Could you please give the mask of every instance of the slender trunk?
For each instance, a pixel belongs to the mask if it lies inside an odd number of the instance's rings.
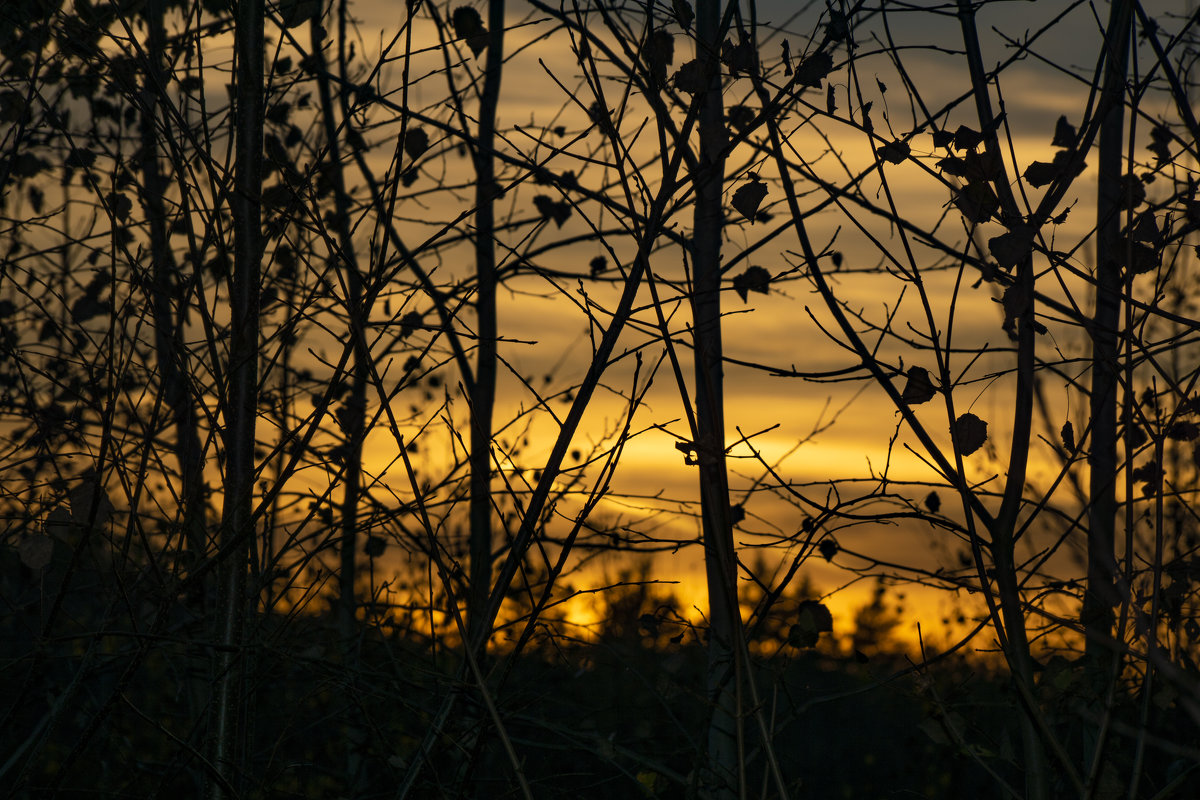
[[[493,151],[497,108],[501,83],[505,5],[504,0],[490,0],[487,25],[489,30],[483,89],[480,101],[478,133],[474,159],[476,172],[475,247],[477,286],[475,306],[478,330],[476,370],[470,398],[471,410],[469,529],[470,579],[468,616],[469,638],[472,642],[484,640],[487,633],[480,628],[485,622],[492,573],[491,446],[497,370],[497,333],[495,227],[494,205],[497,189]]]
[[[1105,39],[1104,70],[1100,108],[1105,109],[1098,136],[1096,296],[1091,328],[1092,357],[1089,408],[1091,419],[1091,445],[1088,453],[1090,506],[1088,510],[1086,587],[1080,616],[1085,637],[1084,672],[1093,710],[1099,711],[1112,679],[1117,657],[1113,644],[1117,599],[1115,550],[1118,419],[1117,414],[1117,389],[1119,382],[1119,333],[1125,252],[1121,234],[1124,106],[1123,95],[1128,60],[1132,4],[1126,0],[1112,2]],[[1084,768],[1093,775],[1102,745],[1098,731],[1089,725],[1084,734]]]
[[[739,685],[736,650],[740,620],[736,600],[736,578],[725,455],[723,404],[723,364],[720,291],[725,132],[720,73],[720,3],[716,0],[699,0],[696,18],[698,58],[710,84],[700,99],[699,122],[700,164],[695,183],[696,191],[693,232],[693,300],[697,437],[703,537],[709,602],[708,690],[713,709],[707,742],[710,770],[706,794],[713,798],[729,798],[739,795],[741,723],[737,699]]]
[[[362,322],[366,317],[363,284],[350,227],[350,208],[341,161],[334,102],[324,56],[324,29],[321,15],[315,15],[310,25],[325,143],[325,158],[333,188],[335,211],[334,221],[339,263],[343,269],[347,289],[346,312],[353,345],[350,391],[338,420],[346,443],[341,508],[339,588],[336,617],[347,696],[343,700],[346,710],[346,791],[349,797],[356,797],[362,786],[362,750],[366,742],[366,735],[356,712],[356,676],[358,672],[358,638],[356,585],[359,514],[361,499],[363,440],[370,356]],[[339,5],[339,31],[344,31],[347,8],[344,2]],[[339,57],[339,70],[345,75],[344,55]]]
[[[144,178],[143,207],[149,230],[151,266],[150,306],[154,325],[154,344],[163,399],[172,418],[175,436],[174,452],[179,468],[179,518],[182,522],[182,561],[186,572],[191,573],[199,567],[208,555],[207,514],[207,489],[204,483],[202,446],[193,398],[189,388],[190,371],[183,342],[182,319],[175,310],[180,277],[170,244],[164,200],[169,184],[160,167],[160,135],[157,128],[159,99],[166,85],[164,62],[164,0],[149,0],[146,9],[147,39],[146,56],[148,63],[143,85],[143,116],[141,125],[142,169]],[[208,695],[202,664],[205,656],[197,651],[194,656],[202,662],[189,667],[189,679],[185,688],[191,713],[201,714]],[[199,582],[189,599],[194,613],[205,614],[213,597],[211,579]],[[203,778],[197,777],[198,789],[202,789]]]
[[[225,452],[224,501],[220,534],[221,586],[215,623],[219,642],[210,759],[219,779],[210,786],[210,796],[218,800],[228,797],[226,786],[238,787],[244,776],[244,721],[239,713],[243,691],[241,647],[247,610],[246,581],[250,547],[254,539],[252,527],[252,500],[255,474],[254,455],[258,381],[258,332],[259,277],[262,248],[260,214],[262,181],[264,0],[239,0],[235,32],[235,184],[232,202],[234,237],[234,262],[230,288],[231,330],[224,410],[224,440]]]
[[[1092,356],[1090,406],[1092,442],[1089,451],[1089,488],[1087,582],[1081,618],[1086,638],[1085,661],[1090,685],[1098,698],[1103,695],[1111,672],[1114,655],[1112,640],[1115,618],[1115,526],[1117,511],[1116,489],[1118,429],[1116,408],[1119,373],[1118,355],[1124,247],[1120,231],[1121,226],[1124,105],[1122,99],[1128,58],[1131,12],[1131,2],[1124,0],[1112,3],[1105,43],[1106,48],[1102,106],[1108,108],[1099,130],[1098,151],[1096,298],[1091,330]]]
[[[997,628],[1002,628],[1002,641],[1017,695],[1025,710],[1020,724],[1027,800],[1049,800],[1049,774],[1046,746],[1039,731],[1040,710],[1033,699],[1034,667],[1026,626],[1024,605],[1015,558],[1015,537],[1020,514],[1027,471],[1034,410],[1036,357],[1035,276],[1032,257],[1026,257],[1017,265],[1014,283],[1010,290],[1018,294],[1019,313],[1016,322],[1016,387],[1008,471],[1001,506],[989,529],[996,586],[1000,607]],[[989,84],[984,67],[974,16],[974,7],[966,0],[958,0],[959,14],[981,129],[989,132],[984,144],[997,163],[1003,163],[989,95]],[[1003,178],[994,182],[1000,205],[1003,223],[1010,228],[1024,221],[1009,182]]]
[[[146,9],[148,66],[143,85],[143,116],[141,130],[142,164],[145,186],[142,201],[149,229],[152,278],[151,312],[153,316],[155,349],[164,399],[172,417],[176,437],[175,452],[180,472],[180,500],[184,545],[188,570],[194,570],[207,555],[206,510],[206,489],[204,485],[202,447],[195,410],[188,388],[189,371],[182,335],[182,325],[173,306],[179,280],[175,260],[170,247],[164,201],[168,183],[160,168],[159,135],[156,127],[158,102],[167,82],[163,68],[165,33],[163,24],[164,0],[149,0]]]

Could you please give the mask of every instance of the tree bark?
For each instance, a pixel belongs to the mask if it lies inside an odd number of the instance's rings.
[[[238,0],[235,31],[235,184],[232,199],[234,258],[230,289],[231,327],[228,376],[223,399],[225,460],[224,499],[220,533],[221,583],[217,612],[216,686],[209,758],[219,778],[209,788],[213,800],[228,798],[227,786],[239,787],[244,777],[245,720],[240,712],[243,698],[243,658],[240,652],[248,607],[246,583],[250,548],[253,542],[252,504],[255,475],[254,453],[258,390],[259,281],[262,249],[261,224],[263,105],[264,0]]]
[[[480,100],[478,132],[474,156],[476,179],[474,242],[477,278],[475,305],[477,328],[476,366],[470,400],[471,408],[469,526],[470,581],[468,607],[468,629],[471,642],[485,640],[487,634],[481,627],[486,621],[486,608],[491,587],[492,551],[491,444],[497,373],[497,333],[495,231],[495,201],[497,190],[494,154],[496,116],[502,75],[505,4],[504,0],[490,0],[487,25],[489,34],[486,55],[483,89]]]
[[[312,47],[325,142],[324,155],[334,194],[334,234],[338,249],[337,260],[345,276],[347,321],[353,349],[350,371],[350,389],[338,420],[345,441],[339,543],[338,601],[335,615],[341,662],[345,670],[342,703],[345,707],[345,792],[350,797],[357,797],[362,785],[362,750],[366,743],[366,735],[357,711],[358,635],[356,589],[359,515],[362,492],[362,464],[370,357],[364,327],[369,311],[364,302],[364,288],[350,225],[350,202],[346,191],[334,101],[325,58],[323,17],[318,13],[310,22]],[[345,76],[345,22],[348,11],[344,0],[338,6],[339,34],[339,72]],[[349,117],[343,104],[342,119]]]
[[[731,798],[739,795],[741,724],[738,702],[739,683],[737,648],[740,622],[736,598],[736,577],[725,454],[725,438],[723,408],[723,360],[720,295],[723,206],[724,151],[726,139],[720,75],[720,3],[716,0],[699,0],[696,11],[698,60],[709,84],[699,100],[700,167],[696,175],[693,235],[693,314],[694,326],[697,444],[706,575],[709,599],[708,692],[713,708],[707,740],[709,769],[705,793],[711,798]]]
[[[1085,635],[1085,673],[1094,701],[1099,702],[1106,692],[1116,657],[1113,643],[1116,597],[1115,535],[1117,508],[1116,494],[1118,425],[1116,408],[1119,377],[1119,333],[1125,248],[1121,234],[1121,210],[1123,203],[1123,164],[1124,90],[1129,53],[1132,4],[1126,0],[1118,0],[1111,5],[1105,43],[1101,108],[1106,109],[1098,136],[1096,296],[1090,335],[1092,347],[1089,407],[1091,419],[1091,445],[1088,452],[1090,506],[1088,510],[1087,572],[1081,619]],[[1093,760],[1094,737],[1087,737],[1087,762]]]

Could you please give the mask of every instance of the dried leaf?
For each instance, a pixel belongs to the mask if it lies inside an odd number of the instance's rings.
[[[911,150],[910,146],[905,142],[897,140],[886,144],[878,148],[877,152],[881,159],[893,164],[898,164],[902,163],[909,157]]]
[[[767,194],[767,185],[754,174],[750,173],[751,182],[745,183],[736,190],[732,198],[732,204],[734,208],[753,224],[759,206]]]
[[[652,32],[647,38],[643,46],[643,57],[656,84],[661,84],[665,82],[667,74],[667,69],[674,61],[674,40],[672,34],[661,28]]]
[[[740,72],[749,75],[757,72],[757,54],[749,40],[742,38],[736,46],[727,40],[723,43],[721,53],[721,60],[726,66],[732,76],[737,76]]]
[[[965,160],[956,156],[948,156],[935,163],[935,167],[942,171],[944,174],[959,177],[966,177],[968,170]]]
[[[729,122],[734,128],[740,132],[747,130],[753,123],[757,115],[753,108],[739,104],[728,107],[727,118]]]
[[[827,52],[820,50],[801,61],[795,69],[793,80],[797,85],[803,88],[820,88],[822,82],[833,69],[834,64],[832,56]]]
[[[828,608],[819,602],[807,599],[799,604],[796,623],[790,627],[788,635],[788,645],[799,648],[812,648],[818,643],[820,632],[832,632],[832,616]]]
[[[823,557],[827,562],[831,562],[840,549],[839,543],[832,537],[827,535],[818,545],[818,549]]]
[[[1200,437],[1200,426],[1193,422],[1185,420],[1176,420],[1168,425],[1164,432],[1167,438],[1177,441],[1193,441]]]
[[[760,266],[750,266],[742,273],[733,278],[733,286],[736,292],[744,302],[748,301],[748,293],[752,291],[768,295],[771,276],[767,270]]]
[[[937,513],[941,507],[941,500],[938,494],[934,491],[930,491],[924,500],[925,507],[932,513]]]
[[[983,135],[980,133],[965,125],[960,125],[953,134],[953,142],[955,147],[960,150],[974,150],[983,140]]]
[[[908,369],[906,382],[902,392],[902,400],[911,405],[918,405],[929,401],[936,395],[936,389],[931,380],[929,373],[924,367],[913,366]]]
[[[108,206],[117,220],[123,222],[127,220],[132,210],[132,202],[126,195],[116,192],[111,192],[106,197]]]
[[[999,206],[999,201],[990,186],[985,182],[974,182],[966,185],[955,197],[954,203],[963,215],[969,222],[978,223],[988,222],[995,213]]]
[[[572,206],[564,200],[556,200],[546,195],[538,195],[533,198],[534,204],[541,216],[545,219],[552,219],[560,229],[572,214]]]
[[[1017,225],[1005,233],[989,239],[988,246],[990,252],[1000,268],[1007,271],[1025,261],[1031,255],[1035,231],[1033,227],[1026,225]]]
[[[968,456],[977,451],[987,440],[987,423],[970,412],[960,415],[954,424],[953,429],[956,450],[960,455]]]
[[[322,8],[322,0],[281,0],[278,7],[279,14],[285,28],[294,28],[308,22],[320,13]]]
[[[706,90],[709,82],[705,79],[703,66],[699,60],[694,59],[683,64],[673,75],[672,82],[675,88],[679,91],[685,92],[694,96],[699,94]]]
[[[1148,211],[1139,216],[1131,231],[1132,238],[1136,241],[1157,246],[1162,243],[1162,234],[1152,212]]]
[[[690,29],[695,16],[691,4],[686,0],[672,0],[672,6],[675,18],[679,25],[686,31]]]
[[[413,160],[417,159],[429,149],[429,138],[427,133],[421,128],[410,128],[405,133],[403,145],[406,154]]]
[[[1050,184],[1058,174],[1058,170],[1051,163],[1039,161],[1034,161],[1028,165],[1023,174],[1026,181],[1034,188],[1038,188]]]
[[[1072,422],[1068,420],[1063,425],[1060,431],[1060,436],[1064,449],[1070,452],[1076,451],[1076,441]]]
[[[460,6],[453,11],[451,20],[456,36],[461,39],[465,39],[468,46],[474,56],[478,57],[488,45],[489,35],[477,10],[469,6]]]
[[[1076,130],[1068,121],[1066,116],[1060,116],[1057,121],[1054,135],[1051,146],[1063,148],[1071,148],[1075,145],[1076,135]]]

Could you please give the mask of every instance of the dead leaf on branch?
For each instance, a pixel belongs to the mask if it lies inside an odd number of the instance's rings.
[[[954,436],[956,451],[963,456],[968,456],[977,451],[987,440],[987,423],[975,415],[968,412],[959,416],[952,429]]]
[[[800,88],[820,88],[822,81],[832,72],[834,65],[832,56],[823,50],[817,52],[806,58],[796,67],[793,80]]]
[[[1060,436],[1064,449],[1069,452],[1074,452],[1076,448],[1076,441],[1072,422],[1068,420],[1063,425],[1060,431]]]
[[[488,45],[489,34],[487,29],[483,24],[479,12],[470,6],[460,6],[453,11],[451,21],[456,35],[459,39],[464,39],[474,56],[478,57]]]
[[[897,140],[883,145],[878,148],[877,152],[881,159],[892,164],[901,164],[909,157],[911,150],[910,146],[905,142]]]
[[[767,194],[767,185],[754,173],[749,173],[750,182],[742,185],[735,191],[731,201],[734,208],[753,224],[759,206]]]
[[[1008,271],[1023,262],[1031,255],[1035,233],[1035,229],[1027,225],[1017,225],[1005,233],[989,239],[988,244],[989,251],[1001,269]]]
[[[906,382],[902,392],[902,400],[911,405],[918,405],[929,401],[936,395],[936,389],[931,380],[929,373],[924,367],[913,366],[908,369]]]
[[[981,181],[967,184],[954,198],[954,204],[968,221],[974,223],[981,223],[989,221],[999,207],[999,201],[990,186],[985,182]]]
[[[1076,137],[1076,130],[1068,121],[1065,115],[1059,117],[1056,124],[1055,133],[1052,142],[1052,146],[1057,147],[1070,149],[1075,145]]]
[[[534,204],[542,218],[555,220],[556,226],[560,229],[570,217],[572,213],[571,205],[563,200],[556,200],[546,195],[538,195],[533,198]]]
[[[709,82],[705,78],[703,66],[699,60],[694,59],[683,64],[674,74],[672,80],[674,87],[678,90],[695,96],[706,90]]]
[[[685,31],[689,30],[695,16],[691,4],[685,0],[672,0],[672,6],[675,18],[678,23]]]
[[[740,132],[746,131],[753,123],[757,115],[754,109],[747,106],[738,104],[729,107],[727,114],[727,119],[732,127]]]
[[[831,536],[826,536],[818,545],[818,549],[823,557],[827,562],[831,562],[840,549],[838,542]]]
[[[430,145],[428,135],[422,128],[410,128],[405,132],[403,143],[404,150],[411,160],[415,160],[427,151]]]
[[[832,615],[828,608],[819,602],[812,600],[806,600],[799,604],[797,615],[797,622],[790,627],[788,635],[788,644],[800,649],[813,647],[818,643],[820,633],[832,631]]]
[[[747,302],[749,292],[753,291],[765,295],[769,293],[770,273],[764,268],[760,266],[750,266],[742,273],[733,278],[733,287],[743,302]]]
[[[650,34],[643,45],[643,57],[656,84],[666,83],[667,69],[674,61],[674,40],[672,35],[664,29],[657,29]]]

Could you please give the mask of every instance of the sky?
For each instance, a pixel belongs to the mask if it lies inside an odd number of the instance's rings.
[[[859,381],[813,382],[731,364],[726,371],[727,441],[756,434],[730,450],[734,502],[746,501],[747,516],[736,536],[747,548],[798,531],[807,513],[775,492],[752,492],[766,476],[759,457],[818,501],[834,491],[830,479],[878,480],[886,464],[890,481],[936,481],[912,433],[876,386]],[[1008,169],[1052,158],[1056,120],[1081,123],[1108,5],[1058,2],[987,3],[978,16],[985,67],[1009,59],[1016,41],[1035,39],[1029,55],[1005,69],[991,99],[1007,113]],[[878,14],[857,28],[853,74],[841,48],[831,80],[840,114],[856,92],[873,104],[872,120],[901,139],[921,121],[883,44],[890,33],[903,69],[929,109],[970,93],[958,20],[936,3],[890,4],[886,27]],[[989,422],[989,445],[966,463],[971,478],[985,481],[1002,475],[1009,442],[1013,381],[994,375],[1012,363],[997,290],[928,248],[915,246],[916,265],[924,272],[934,324],[963,348],[987,345],[995,354],[956,357],[955,366],[971,378],[955,395],[959,411],[968,410]],[[632,427],[644,430],[628,444],[609,499],[599,511],[635,532],[687,541],[697,536],[694,516],[659,517],[655,510],[694,501],[696,474],[673,445],[688,438],[680,393],[664,362]],[[544,15],[522,3],[509,3],[506,72],[500,95],[499,130],[510,148],[532,154],[539,132],[560,123],[573,133],[581,130],[582,112],[564,94],[581,86],[580,68],[564,37]],[[786,371],[819,372],[853,365],[856,359],[828,339],[832,319],[803,275],[743,300],[730,291],[724,299],[726,356]],[[591,357],[587,322],[566,295],[579,296],[572,282],[527,275],[506,284],[500,308],[501,352],[516,374],[531,378],[552,373],[556,387],[578,380]],[[814,243],[842,253],[843,269],[833,279],[846,305],[877,321],[894,312],[899,324],[925,330],[926,319],[912,287],[877,269],[887,255],[903,257],[902,241],[884,219],[834,209],[808,221]],[[910,138],[914,161],[888,168],[898,212],[960,244],[967,237],[959,217],[945,212],[951,194],[928,170],[944,154],[926,131]],[[931,570],[947,558],[944,537],[925,524],[904,524],[837,531],[839,545],[887,561]],[[818,173],[836,182],[874,162],[862,131],[817,118],[790,140]],[[793,54],[806,53],[825,4],[770,2],[758,6],[764,60],[776,64],[785,38]],[[827,591],[852,583],[829,600],[842,631],[853,609],[867,601],[874,585],[842,567],[866,565],[844,553],[828,563],[815,554],[804,569],[817,586]],[[1090,168],[1074,185],[1063,207],[1072,206],[1068,219],[1054,228],[1054,247],[1065,250],[1082,243],[1073,260],[1083,271],[1089,268],[1095,178]],[[631,357],[613,366],[609,387],[592,405],[575,445],[585,452],[621,422],[631,386]],[[655,556],[654,576],[679,583],[681,594],[703,607],[702,553],[694,547]],[[724,254],[729,259],[787,221],[781,186],[771,183],[764,206],[774,220],[749,226],[731,211]],[[397,31],[393,3],[354,4],[363,53],[376,53]],[[774,275],[803,272],[794,235],[787,231],[755,249],[741,267],[758,264]],[[1048,378],[1045,389],[1057,423],[1078,415],[1085,400],[1061,378]],[[929,626],[945,615],[946,593],[909,586],[909,608]],[[412,82],[409,103],[436,115],[446,91],[440,75]],[[459,196],[433,199],[406,221],[414,230],[435,224],[465,200]],[[502,378],[500,420],[515,417],[532,399],[513,375]],[[645,346],[646,370],[659,353],[650,313],[642,312],[640,330],[626,332],[621,348]],[[556,252],[550,268],[576,269],[604,251],[593,241]],[[739,150],[729,160],[744,167],[726,186],[726,200],[753,169],[773,173],[771,164]],[[1047,273],[1044,292],[1086,303],[1087,287],[1068,276],[1061,286]],[[918,415],[943,444],[949,441],[945,409],[931,402]],[[1077,331],[1052,324],[1050,351],[1081,354]],[[663,249],[651,263],[664,280],[681,277],[679,250]],[[1059,468],[1050,447],[1035,447],[1032,473],[1040,480],[1050,479]],[[576,169],[582,184],[595,187],[600,171],[564,156],[548,162],[553,169]],[[937,120],[947,131],[975,121],[970,99]],[[879,351],[892,366],[915,364],[912,349],[887,341]],[[551,428],[543,419],[533,426],[534,445],[523,463],[532,467]],[[1163,14],[1184,10],[1177,2],[1146,5],[1168,31],[1180,25]],[[395,445],[381,436],[371,456],[380,469],[395,458]],[[380,90],[399,87],[400,61],[395,59],[380,71]],[[726,106],[751,96],[748,80],[727,82]],[[431,51],[410,65],[415,77],[440,66],[441,54]],[[692,54],[676,27],[667,26],[676,35],[674,70]],[[593,301],[610,306],[617,289],[588,286]],[[687,309],[673,302],[672,330],[685,333]],[[1149,95],[1142,108],[1150,119],[1164,110],[1162,97]],[[587,232],[577,215],[549,236]],[[869,178],[865,194],[878,204],[887,202],[878,180]],[[636,129],[642,107],[634,96],[623,132]],[[414,48],[433,39],[429,26],[414,26]],[[982,226],[976,244],[1004,231],[991,222]],[[807,206],[822,198],[818,187],[801,185]],[[611,237],[617,253],[630,253],[629,238]],[[825,92],[809,92],[805,99],[823,108]],[[451,175],[467,174],[465,163],[450,163]],[[928,488],[903,489],[916,502]],[[634,145],[652,149],[655,137],[647,135]],[[384,168],[389,151],[383,147],[374,156]],[[680,350],[685,374],[690,375],[690,357]],[[622,87],[614,80],[605,90],[615,97]],[[506,245],[519,249],[526,244],[511,236]],[[795,550],[774,548],[786,561]]]
[[[1010,442],[1013,399],[1012,358],[999,289],[946,253],[902,235],[887,217],[890,212],[976,254],[1005,230],[992,221],[968,231],[936,164],[951,152],[936,145],[922,109],[934,110],[938,128],[977,127],[959,21],[942,3],[875,3],[854,22],[855,49],[834,47],[835,66],[820,89],[807,90],[781,124],[793,160],[830,185],[844,186],[862,174],[861,199],[885,213],[874,214],[851,202],[831,203],[824,187],[806,177],[795,182],[809,233],[837,295],[898,382],[909,366],[935,367],[930,355],[911,345],[933,329],[958,349],[950,360],[956,413],[971,412],[988,423],[988,443],[965,461],[968,478],[985,486],[1001,483]],[[726,423],[732,501],[746,512],[735,532],[746,564],[761,556],[786,565],[799,550],[779,542],[796,537],[816,505],[855,498],[872,487],[919,505],[939,481],[915,435],[877,385],[866,380],[800,378],[858,366],[807,273],[776,169],[768,156],[739,144],[727,162],[724,317]],[[504,269],[531,259],[539,268],[508,277],[500,290],[501,373],[496,418],[507,478],[518,485],[542,464],[557,426],[530,389],[561,395],[580,381],[621,287],[619,274],[635,253],[628,220],[583,201],[562,225],[538,220],[530,197],[555,190],[530,187],[521,169],[501,167],[500,218],[523,221],[497,236]],[[702,551],[696,545],[696,471],[676,445],[690,440],[684,407],[646,286],[613,363],[572,444],[583,462],[608,451],[630,412],[630,397],[641,394],[609,493],[596,512],[595,522],[654,549],[653,577],[675,583],[685,604],[705,608]],[[468,241],[474,192],[470,160],[440,150],[455,143],[426,118],[460,125],[447,102],[446,57],[426,12],[412,24],[410,59],[402,5],[391,0],[352,2],[354,52],[379,95],[417,111],[409,120],[380,104],[353,117],[372,145],[364,159],[377,176],[387,173],[403,127],[423,126],[432,145],[415,184],[396,207],[395,226],[410,244],[445,231],[461,241],[421,256],[422,266],[439,282],[467,278],[473,263]],[[1009,174],[1054,157],[1056,123],[1082,124],[1108,4],[1045,0],[986,3],[977,14],[984,66],[1006,65],[992,88],[992,104],[1007,114],[1002,133]],[[625,200],[614,184],[608,145],[584,114],[592,95],[568,35],[550,17],[525,2],[509,2],[498,122],[502,150],[575,175],[581,186]],[[839,632],[873,593],[873,574],[956,566],[958,544],[925,522],[827,526],[821,531],[842,548],[830,560],[812,552],[802,571],[828,599]],[[1071,208],[1066,218],[1043,230],[1048,246],[1067,253],[1078,275],[1040,263],[1039,288],[1050,298],[1091,308],[1085,276],[1094,259],[1094,156],[1059,208]],[[414,456],[421,474],[445,475],[460,452],[452,430],[465,437],[465,410],[452,364],[439,371],[440,385],[410,391],[402,400],[430,393],[415,418],[429,425]],[[661,179],[661,145],[646,101],[601,59],[596,67],[611,108],[626,103],[619,125],[632,162],[646,165],[629,197],[640,212]],[[1053,442],[1064,420],[1083,430],[1086,398],[1069,384],[1085,367],[1065,360],[1085,354],[1078,328],[1049,317],[1039,352],[1064,366],[1043,380],[1048,418],[1038,434]],[[760,57],[777,82],[784,51],[799,59],[814,50],[828,18],[825,3],[758,3]],[[687,266],[682,250],[664,235],[650,260],[673,339],[689,340],[690,309],[682,292]],[[384,502],[410,493],[396,442],[382,424],[368,438],[365,466]],[[900,634],[936,627],[961,596],[906,584],[910,615]],[[1152,121],[1170,113],[1164,96],[1154,88],[1141,98],[1133,151],[1142,162]],[[431,308],[399,281],[372,309],[375,321]],[[768,183],[762,218],[751,224],[731,208],[735,193],[757,175]],[[917,416],[942,448],[949,448],[947,406],[937,401],[917,407]],[[451,57],[457,89],[469,95],[484,62],[462,47]],[[1030,481],[1049,486],[1060,466],[1050,443],[1034,443]],[[1144,3],[1166,42],[1191,3]],[[281,56],[311,45],[308,27],[267,28]],[[732,278],[753,266],[772,276],[768,291],[737,295]],[[912,157],[875,172],[875,145],[906,141]],[[748,78],[726,79],[724,104],[759,106]],[[668,76],[695,55],[679,24],[668,23],[675,49]],[[345,341],[337,330],[306,339],[316,355],[335,358]],[[690,205],[683,201],[669,223],[676,240],[692,227]],[[582,571],[594,583],[612,579],[621,566],[611,561]],[[607,259],[603,281],[579,282],[597,256]],[[585,19],[597,42],[613,43],[598,14]],[[220,69],[206,74],[210,96],[227,98]],[[687,346],[675,348],[691,396],[692,366]],[[1140,75],[1155,66],[1143,39],[1134,62]],[[379,231],[362,222],[355,235],[367,252]],[[208,58],[219,64],[230,42],[213,37]],[[1019,186],[1021,202],[1033,208],[1044,190]],[[593,617],[587,598],[569,608],[578,621]],[[1049,570],[1073,571],[1068,545]],[[887,321],[910,342],[870,329]],[[323,476],[302,474],[298,483],[320,489]],[[1064,487],[1053,499],[1068,509],[1075,503]],[[942,488],[943,509],[952,516],[956,499]],[[580,501],[563,501],[559,528]],[[427,360],[449,359],[440,340]],[[862,130],[867,106],[877,140]],[[550,399],[554,415],[567,412],[567,401]],[[464,5],[432,5],[446,17]],[[432,340],[427,330],[408,339],[408,345]],[[399,363],[384,364],[384,375],[395,380]],[[476,105],[470,98],[463,108],[471,126]],[[874,570],[856,552],[887,564]],[[1012,64],[1017,42],[1032,43]],[[837,113],[826,114],[829,85]],[[438,404],[441,397],[457,398],[448,411]],[[541,251],[573,236],[574,244]],[[1043,544],[1037,531],[1027,554]],[[805,500],[777,486],[781,479]]]

